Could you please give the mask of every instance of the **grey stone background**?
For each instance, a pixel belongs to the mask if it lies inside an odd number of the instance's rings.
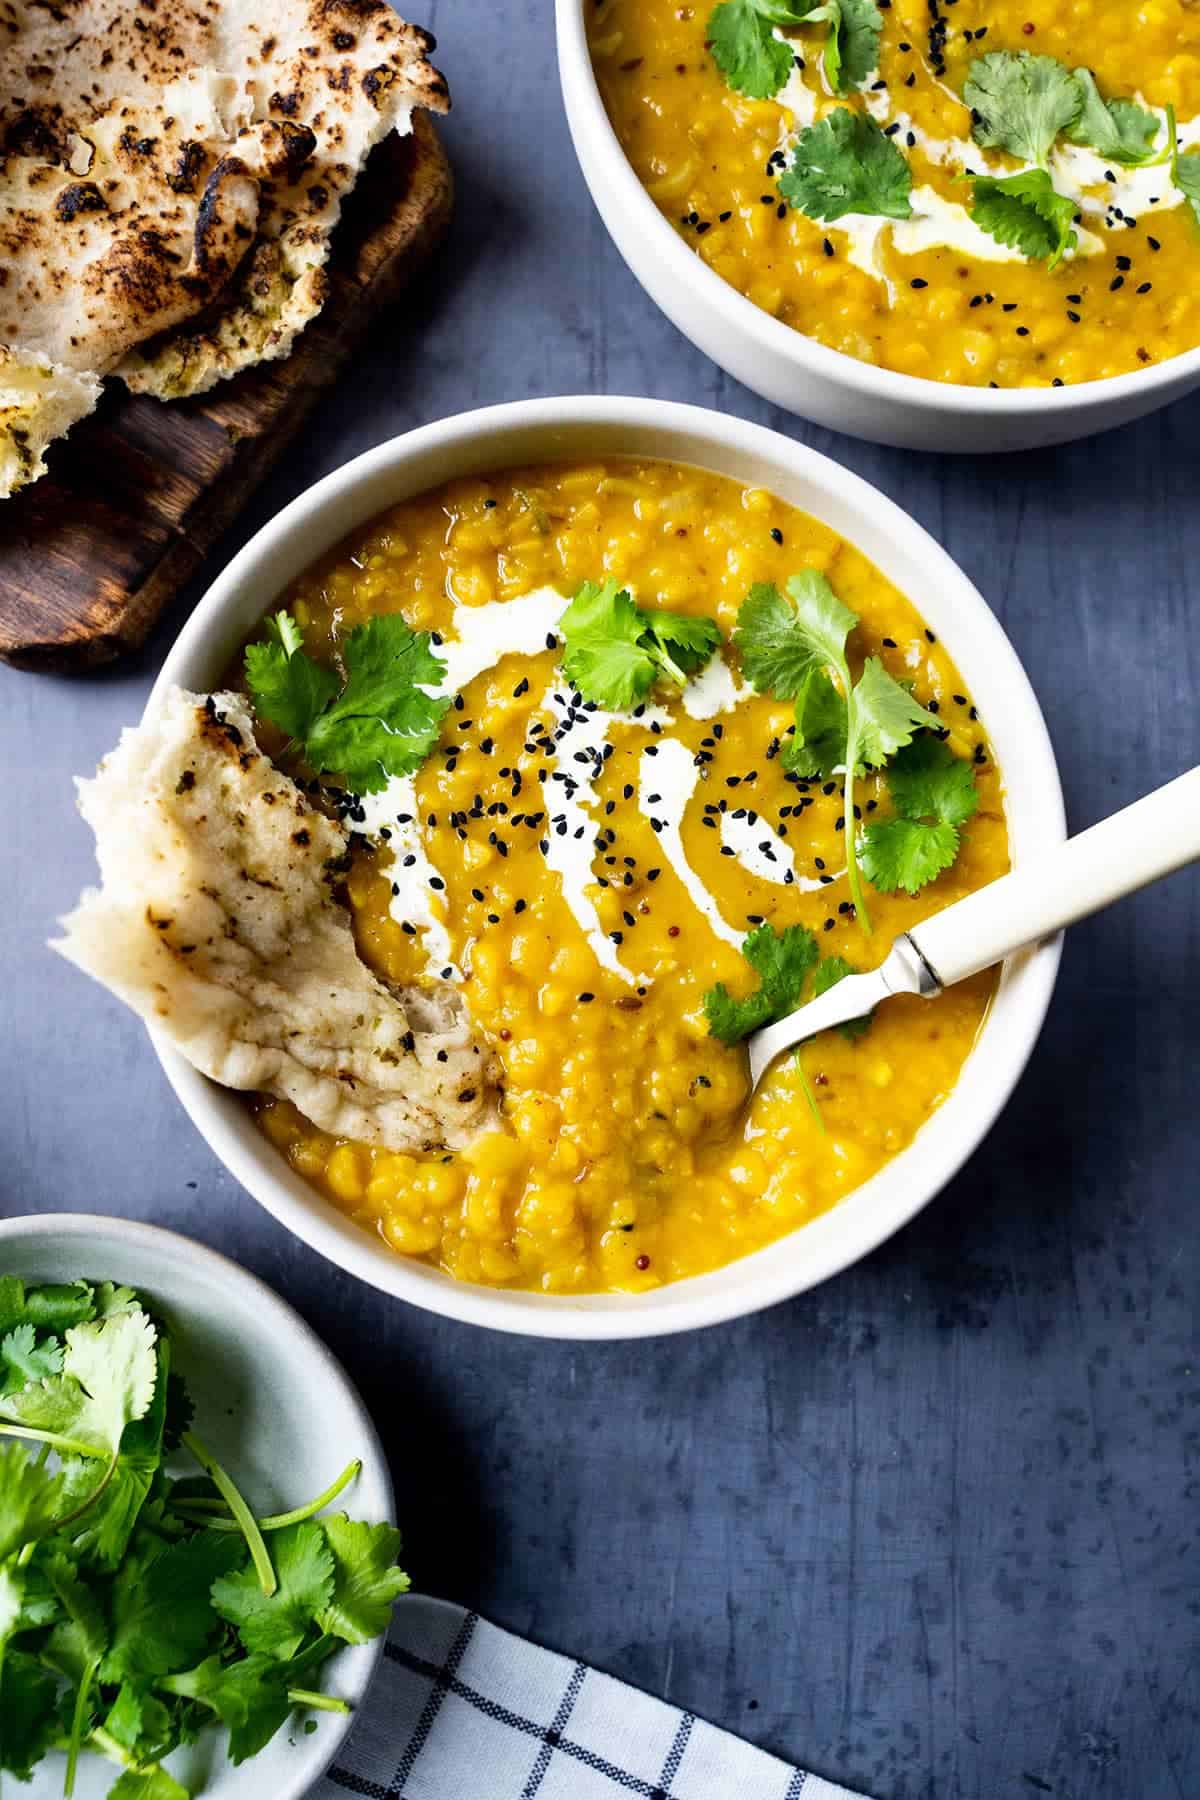
[[[159,1221],[219,1247],[277,1286],[319,1329],[362,1388],[388,1445],[416,1581],[885,1800],[1195,1800],[1200,1793],[1200,1583],[1197,1566],[1200,1393],[1196,1333],[1200,889],[1189,873],[1072,932],[1048,1027],[1010,1107],[972,1163],[912,1226],[859,1267],[798,1301],[726,1328],[656,1343],[574,1347],[499,1337],[404,1309],[338,1273],[277,1227],[221,1171],[178,1108],[135,1021],[42,948],[53,921],[93,873],[90,838],[73,813],[70,774],[89,770],[140,708],[182,606],[137,665],[76,682],[0,671],[0,754],[6,901],[0,937],[0,1212],[94,1209]],[[460,185],[451,243],[417,294],[390,316],[208,570],[295,492],[361,449],[420,422],[482,403],[561,391],[640,392],[702,403],[769,423],[835,456],[878,484],[944,542],[996,608],[1033,678],[1049,720],[1076,829],[1197,761],[1200,396],[1123,431],[1065,449],[1005,459],[953,460],[876,449],[800,425],[730,383],[654,312],[607,242],[572,159],[557,88],[548,6],[528,0],[493,9],[435,0],[426,9],[457,104],[446,134]]]

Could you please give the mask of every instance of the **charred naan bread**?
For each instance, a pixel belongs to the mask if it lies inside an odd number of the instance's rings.
[[[227,1087],[264,1092],[289,1100],[323,1130],[396,1151],[460,1149],[493,1122],[497,1100],[491,1055],[475,1037],[458,991],[441,982],[428,989],[394,991],[374,976],[357,955],[348,909],[336,897],[349,860],[346,830],[312,808],[302,791],[258,750],[244,702],[232,693],[207,698],[173,688],[153,718],[126,732],[93,779],[79,782],[80,809],[95,833],[102,888],[86,892],[55,947],[163,1031],[197,1069]]]
[[[8,493],[45,473],[44,451],[53,439],[64,434],[79,419],[94,409],[102,386],[97,377],[57,366],[44,356],[0,347],[0,496]]]
[[[325,264],[341,205],[373,145],[390,130],[408,131],[414,106],[447,109],[446,85],[425,58],[433,40],[400,20],[384,0],[276,0],[266,9],[244,0],[57,0],[53,7],[0,0],[0,344],[22,365],[43,358],[81,417],[85,392],[67,374],[87,382],[93,405],[100,377],[118,369],[132,388],[165,397],[196,393],[259,359],[282,356],[326,298]],[[0,412],[0,497],[40,472],[40,454],[21,456]],[[24,427],[43,446],[68,420],[60,397]]]
[[[164,342],[126,358],[119,371],[132,389],[166,398],[199,393],[251,363],[286,356],[296,336],[323,305],[328,287],[324,268],[341,207],[374,145],[390,131],[409,132],[415,106],[445,112],[449,103],[444,81],[425,59],[433,40],[399,19],[385,0],[298,0],[264,9],[245,0],[226,0],[221,15],[221,66],[243,71],[241,101],[249,119],[307,134],[309,155],[262,183],[255,243],[231,291],[203,322],[170,332]]]

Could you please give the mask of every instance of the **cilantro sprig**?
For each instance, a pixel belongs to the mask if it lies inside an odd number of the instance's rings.
[[[809,998],[818,998],[856,970],[840,956],[821,957],[816,936],[805,926],[792,924],[779,933],[768,923],[761,924],[744,939],[741,952],[758,978],[758,987],[739,999],[732,996],[723,982],[705,992],[703,1003],[710,1034],[729,1046],[796,1010],[804,1001],[807,986]],[[810,1111],[821,1130],[825,1130],[819,1108],[802,1066],[799,1046],[794,1059]],[[839,1029],[852,1042],[869,1028],[869,1016],[847,1022]]]
[[[1078,244],[1078,233],[1073,229],[1078,209],[1074,200],[1057,192],[1045,170],[1034,169],[1006,177],[973,176],[973,203],[970,210],[971,219],[998,242],[1017,249],[1030,260],[1046,260],[1051,271],[1058,265],[1064,254]]]
[[[869,881],[883,893],[902,888],[912,896],[952,865],[959,854],[961,828],[977,811],[979,797],[971,764],[955,755],[941,738],[923,733],[897,754],[885,774],[895,817],[871,822],[862,833],[860,857]]]
[[[866,660],[856,683],[847,660],[847,641],[859,617],[839,601],[824,574],[808,568],[788,581],[786,599],[773,584],[755,584],[740,609],[734,638],[747,677],[756,689],[796,702],[796,727],[783,752],[785,764],[796,774],[807,777],[842,775],[848,886],[859,924],[869,936],[871,926],[861,883],[857,850],[858,830],[854,802],[855,780],[868,769],[881,767],[910,741],[919,726],[936,726],[936,719],[873,657]]]
[[[1154,146],[1160,124],[1157,116],[1127,98],[1102,99],[1092,71],[1081,66],[1072,72],[1080,95],[1080,110],[1074,121],[1065,127],[1064,134],[1071,143],[1092,149],[1107,160],[1126,166],[1139,166],[1154,162],[1160,154]]]
[[[644,699],[660,676],[681,687],[706,664],[721,641],[721,632],[713,619],[676,613],[665,609],[642,609],[613,579],[600,583],[584,581],[558,622],[558,631],[564,642],[563,670],[582,697],[612,711],[628,710]]]
[[[907,160],[872,117],[846,108],[837,108],[816,124],[807,127],[797,136],[791,163],[778,180],[779,191],[789,206],[820,222],[832,222],[848,214],[865,214],[901,220],[911,217],[911,173]]]
[[[191,1404],[171,1362],[170,1334],[136,1292],[110,1283],[28,1286],[17,1276],[0,1277],[0,1743],[0,1768],[26,1780],[51,1749],[67,1750],[66,1794],[70,1796],[83,1752],[105,1756],[121,1768],[109,1800],[190,1800],[162,1761],[210,1720],[227,1726],[230,1759],[236,1764],[256,1754],[298,1708],[347,1712],[346,1704],[319,1691],[320,1669],[341,1643],[364,1643],[386,1629],[393,1600],[409,1586],[396,1561],[400,1540],[396,1529],[323,1512],[356,1475],[355,1462],[322,1494],[288,1514],[258,1519],[191,1427]],[[205,1473],[172,1480],[164,1460],[180,1443]]]
[[[792,45],[775,35],[775,27],[825,24],[827,31],[821,58],[830,91],[841,96],[862,85],[876,65],[883,17],[875,0],[723,0],[708,17],[707,38],[713,58],[730,88],[750,98],[771,99],[788,81],[793,65]]]
[[[1166,159],[1169,150],[1157,151],[1158,117],[1127,98],[1104,99],[1089,68],[1071,70],[1052,56],[1000,50],[973,60],[962,93],[972,112],[972,133],[981,147],[1002,149],[1031,167],[1009,177],[974,176],[972,219],[995,239],[1053,267],[1077,244],[1075,201],[1055,191],[1047,170],[1051,151],[1058,138],[1094,150],[1107,161],[1126,166],[1142,166]]]
[[[306,654],[299,624],[285,611],[267,619],[265,640],[249,645],[245,654],[245,676],[257,713],[282,729],[313,770],[341,775],[359,792],[381,792],[390,776],[412,775],[432,748],[452,697],[428,691],[442,683],[447,665],[433,653],[429,632],[413,632],[399,615],[378,615],[352,630],[342,647],[344,678]]]
[[[963,100],[972,111],[974,140],[983,147],[1000,149],[1035,167],[1045,167],[1055,138],[1078,121],[1084,101],[1072,72],[1054,57],[1028,52],[997,51],[975,58],[964,83]]]

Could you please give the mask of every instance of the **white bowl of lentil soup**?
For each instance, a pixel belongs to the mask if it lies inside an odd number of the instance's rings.
[[[560,398],[503,405],[427,426],[366,453],[294,501],[240,552],[197,608],[164,664],[147,716],[178,686],[203,691],[228,681],[270,607],[285,609],[304,656],[352,672],[362,630],[412,631],[454,670],[420,770],[362,798],[327,787],[321,800],[358,828],[345,886],[360,955],[398,993],[426,981],[461,998],[492,1062],[497,1114],[461,1148],[403,1153],[315,1127],[285,1099],[236,1095],[202,1077],[159,1029],[155,1045],[178,1096],[214,1151],[257,1200],[322,1255],[396,1297],[472,1323],[543,1336],[598,1338],[660,1334],[725,1320],[801,1292],[860,1258],[920,1210],[978,1145],[1019,1078],[1050,1000],[1059,948],[1047,944],[931,1002],[892,1000],[861,1035],[826,1034],[765,1081],[746,1120],[746,1066],[736,1040],[807,986],[879,962],[897,931],[1063,838],[1063,809],[1054,756],[1033,691],[997,621],[962,573],[921,527],[852,473],[772,432],[703,410],[638,399]],[[819,617],[844,644],[839,677],[891,717],[888,747],[820,743],[807,699],[768,665],[780,640],[797,645],[802,617]],[[902,742],[956,788],[955,826],[912,825],[932,863],[903,877],[881,857],[903,765],[887,758]],[[270,720],[270,696],[248,672],[249,700]],[[850,795],[837,764],[860,768]]]
[[[1049,0],[853,0],[816,12],[817,0],[705,0],[557,0],[559,61],[567,115],[587,186],[618,249],[653,300],[700,349],[755,392],[825,426],[883,443],[943,451],[1017,450],[1060,443],[1141,416],[1200,385],[1200,16],[1187,0],[1162,0],[1136,17],[1112,0],[1061,6]]]

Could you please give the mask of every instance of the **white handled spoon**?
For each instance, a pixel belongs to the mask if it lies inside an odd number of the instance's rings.
[[[901,992],[928,998],[1035,942],[1200,858],[1200,769],[1199,765],[1154,792],[1071,839],[1034,864],[1020,867],[941,911],[897,939],[882,964],[873,971],[843,979],[823,995],[747,1038],[752,1090],[778,1054],[817,1033],[868,1014],[884,998]]]

